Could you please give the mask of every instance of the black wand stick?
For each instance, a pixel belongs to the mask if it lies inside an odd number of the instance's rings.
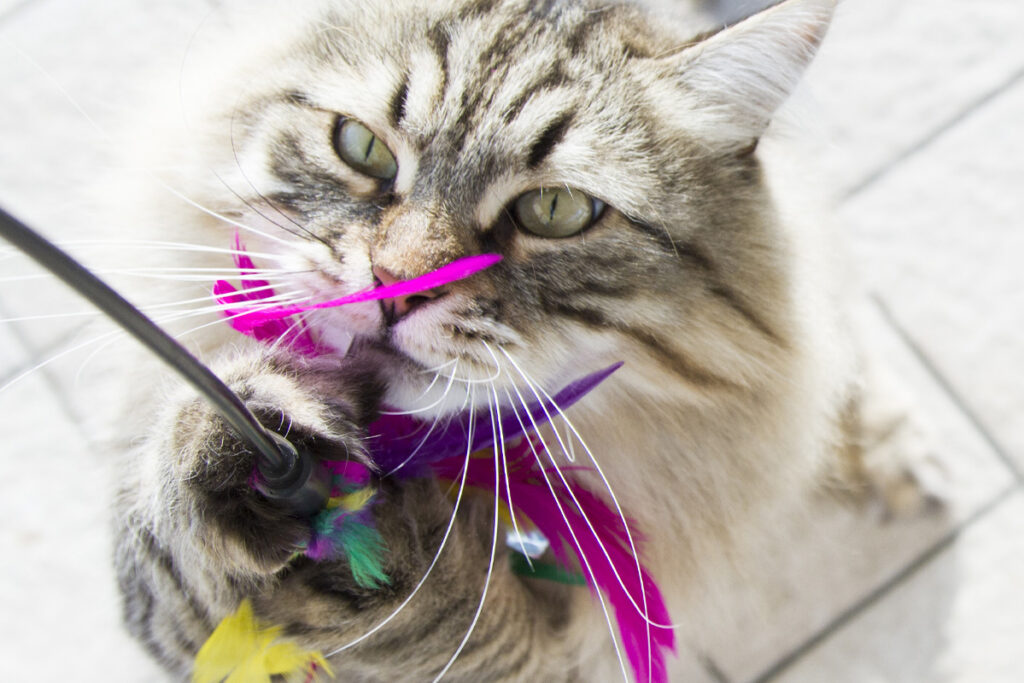
[[[0,235],[83,296],[167,364],[204,396],[230,426],[255,451],[260,479],[259,490],[265,495],[289,505],[297,514],[308,515],[320,510],[327,499],[327,487],[310,454],[300,451],[282,436],[264,427],[233,391],[188,351],[141,312],[72,257],[4,210],[0,207]]]

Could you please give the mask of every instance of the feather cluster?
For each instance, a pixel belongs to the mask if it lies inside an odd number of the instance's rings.
[[[303,554],[316,561],[346,559],[355,580],[363,588],[377,589],[390,582],[383,568],[384,541],[374,525],[371,508],[377,494],[370,481],[370,471],[366,466],[354,461],[324,462],[333,477],[331,494],[325,507],[311,520],[312,536]]]
[[[551,398],[525,406],[525,415],[514,412],[503,417],[467,411],[430,427],[410,415],[386,414],[368,426],[370,459],[377,470],[395,478],[430,477],[464,482],[499,497],[505,492],[508,516],[524,518],[547,539],[558,566],[551,575],[571,584],[577,572],[597,596],[606,598],[614,613],[619,639],[637,681],[667,682],[666,655],[675,651],[674,635],[665,602],[655,582],[636,554],[641,540],[622,511],[568,476],[545,451],[542,443],[529,432],[581,399],[620,367],[620,363],[572,382]],[[411,294],[459,280],[500,261],[500,255],[484,255],[465,258],[412,280],[368,290],[329,301],[301,306],[276,306],[260,301],[274,295],[270,285],[254,276],[256,270],[236,235],[235,261],[241,273],[242,292],[223,280],[216,283],[214,293],[231,327],[262,342],[285,344],[310,357],[331,351],[320,346],[304,323],[293,316],[311,310]],[[389,582],[383,568],[384,541],[373,525],[372,508],[377,499],[371,470],[360,462],[325,462],[335,477],[329,505],[312,520],[312,533],[304,554],[315,560],[346,559],[358,584],[375,589]],[[505,461],[497,473],[494,448],[504,452]],[[494,443],[499,434],[504,443]]]

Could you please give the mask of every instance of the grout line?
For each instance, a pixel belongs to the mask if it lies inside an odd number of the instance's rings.
[[[697,659],[707,675],[716,683],[730,683],[730,680],[710,656],[705,653],[699,653]]]
[[[15,339],[26,351],[29,357],[26,364],[15,369],[4,377],[0,378],[0,386],[4,386],[22,374],[29,372],[38,372],[49,389],[55,401],[65,416],[76,425],[81,425],[81,417],[56,379],[47,367],[32,369],[40,363],[40,357],[48,357],[53,353],[59,350],[91,323],[86,322],[63,334],[54,342],[48,345],[37,353],[33,352],[33,344],[18,324],[14,323],[8,323],[8,328]]]
[[[845,191],[840,198],[840,203],[850,200],[874,184],[908,159],[918,154],[955,126],[967,119],[1002,93],[1016,85],[1024,76],[1024,66],[1015,72],[1006,80],[968,105],[904,150],[898,153]]]
[[[24,334],[18,329],[16,323],[0,323],[0,325],[6,325],[5,329],[9,331],[11,337],[23,353],[25,357],[23,361],[3,371],[0,375],[0,387],[4,387],[21,373],[25,372],[34,361],[30,345],[27,344]],[[5,318],[9,315],[0,302],[0,318]]]
[[[869,296],[885,319],[933,379],[947,395],[955,405],[967,418],[970,423],[1013,475],[1018,484],[1024,484],[1024,474],[1019,466],[1006,450],[992,434],[982,420],[940,370],[930,357],[896,318],[891,310],[876,292]]]
[[[900,323],[878,294],[873,292],[869,297],[885,320],[933,380],[954,404],[1014,477],[1013,484],[901,570],[894,576],[877,587],[865,597],[840,614],[821,630],[775,663],[755,679],[753,683],[766,683],[787,669],[800,658],[836,632],[855,617],[877,602],[894,588],[907,580],[933,558],[954,543],[962,533],[997,507],[1024,484],[1024,478],[1019,467],[993,436],[973,411],[916,341]]]
[[[43,0],[24,0],[14,5],[1,13],[0,14],[0,27],[5,22],[13,18],[27,9],[29,5],[33,5],[40,4]]]
[[[907,582],[933,559],[951,547],[963,533],[973,527],[1014,495],[1020,491],[1020,484],[1015,482],[997,495],[989,502],[893,576],[870,592],[866,597],[842,612],[820,631],[777,661],[751,682],[754,683],[769,683],[788,669],[795,663],[849,623],[889,594],[897,587]]]

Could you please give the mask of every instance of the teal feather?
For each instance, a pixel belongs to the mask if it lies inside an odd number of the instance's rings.
[[[359,586],[370,589],[377,589],[389,584],[390,580],[383,568],[384,541],[377,529],[354,519],[355,515],[350,515],[345,521],[338,539],[348,560],[353,576]]]

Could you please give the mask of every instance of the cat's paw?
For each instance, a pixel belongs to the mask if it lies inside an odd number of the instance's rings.
[[[234,569],[264,574],[280,569],[309,538],[309,521],[296,514],[287,504],[266,497],[255,488],[256,464],[253,451],[203,399],[193,397],[178,408],[167,446],[178,501],[194,524],[202,525],[200,536],[208,554]],[[361,437],[373,402],[368,384],[372,383],[358,373],[287,363],[271,358],[238,360],[218,369],[218,373],[266,427],[281,434],[298,447],[321,460],[366,459]]]
[[[857,402],[851,404],[843,423],[844,441],[840,466],[840,477],[843,488],[867,505],[874,508],[883,519],[941,513],[945,510],[951,485],[949,468],[913,405],[905,396],[900,386],[887,376],[875,374],[865,384]]]
[[[864,434],[863,451],[860,458],[860,480],[868,496],[883,518],[905,517],[944,512],[950,491],[950,474],[944,460],[934,447],[931,438],[920,426],[912,415],[904,413],[878,428]]]

